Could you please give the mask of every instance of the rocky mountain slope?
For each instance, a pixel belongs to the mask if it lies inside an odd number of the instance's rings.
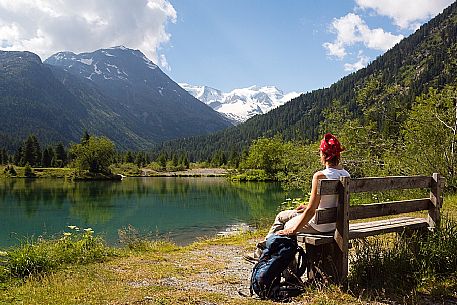
[[[18,142],[31,133],[35,133],[44,144],[59,141],[66,143],[78,141],[83,131],[109,137],[122,149],[145,149],[156,143],[166,140],[210,133],[232,126],[227,119],[189,94],[165,74],[139,51],[121,47],[116,47],[88,53],[76,54],[68,52],[60,52],[50,57],[43,64],[37,55],[29,52],[0,52],[0,66],[4,72],[0,74],[0,104],[2,111],[0,115],[0,146],[14,149]]]

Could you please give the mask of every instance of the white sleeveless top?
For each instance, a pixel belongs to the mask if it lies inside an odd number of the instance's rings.
[[[325,167],[327,168],[321,171],[325,175],[327,179],[333,179],[338,180],[342,177],[350,177],[350,174],[346,170],[342,169],[337,169],[329,167]],[[330,208],[337,207],[338,201],[338,195],[322,195],[320,201],[318,208]],[[309,221],[309,225],[316,230],[320,232],[330,232],[336,230],[336,223],[319,224],[315,224],[315,216]]]

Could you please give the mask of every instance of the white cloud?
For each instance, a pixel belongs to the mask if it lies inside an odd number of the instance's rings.
[[[456,0],[355,0],[358,6],[363,9],[372,9],[379,15],[387,16],[393,19],[395,24],[402,29],[417,29],[420,24],[424,21],[435,16]]]
[[[62,51],[82,52],[119,45],[142,50],[153,62],[158,62],[159,58],[157,51],[158,47],[171,39],[165,28],[168,22],[175,22],[177,15],[175,10],[168,0],[89,0],[67,1],[45,0],[0,0],[0,48],[6,50],[28,50],[36,53],[44,59],[55,52]]]
[[[367,65],[369,61],[369,57],[365,56],[362,51],[359,51],[359,53],[357,57],[357,62],[353,63],[354,64],[348,63],[344,64],[344,70],[346,71],[350,71],[350,72],[359,70],[359,69],[363,68]]]
[[[395,35],[380,28],[370,29],[364,21],[357,15],[353,13],[350,13],[345,16],[333,20],[331,27],[331,31],[336,33],[337,36],[334,42],[328,42],[323,44],[324,48],[327,48],[327,55],[335,56],[341,59],[347,56],[346,47],[354,45],[358,43],[363,43],[366,47],[377,50],[385,51],[392,47],[402,39],[403,39],[403,35]]]
[[[160,66],[168,71],[171,71],[171,68],[164,54],[161,54],[159,57],[159,64]]]

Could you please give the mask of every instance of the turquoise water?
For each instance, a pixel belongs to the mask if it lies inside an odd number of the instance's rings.
[[[186,244],[204,236],[210,236],[222,231],[254,224],[262,219],[273,219],[279,204],[285,199],[284,194],[279,185],[274,183],[236,183],[228,181],[224,178],[127,178],[120,182],[67,182],[62,180],[44,179],[10,179],[0,180],[0,248],[18,244],[24,239],[42,236],[57,236],[65,230],[68,225],[75,225],[81,228],[91,227],[97,234],[101,234],[112,245],[118,244],[118,230],[131,225],[141,234],[150,238],[170,238],[179,244]]]

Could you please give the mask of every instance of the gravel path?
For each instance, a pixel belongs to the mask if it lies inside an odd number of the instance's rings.
[[[161,284],[180,287],[185,287],[204,290],[209,292],[213,292],[225,294],[233,298],[241,298],[240,292],[245,295],[249,296],[249,283],[250,275],[252,270],[253,264],[243,259],[243,255],[246,254],[246,251],[236,246],[229,246],[213,245],[201,250],[193,250],[189,255],[199,260],[208,259],[212,262],[224,265],[218,267],[216,271],[212,270],[208,270],[192,275],[191,278],[181,279],[173,277],[165,278],[161,280]],[[176,262],[181,265],[186,262]]]

